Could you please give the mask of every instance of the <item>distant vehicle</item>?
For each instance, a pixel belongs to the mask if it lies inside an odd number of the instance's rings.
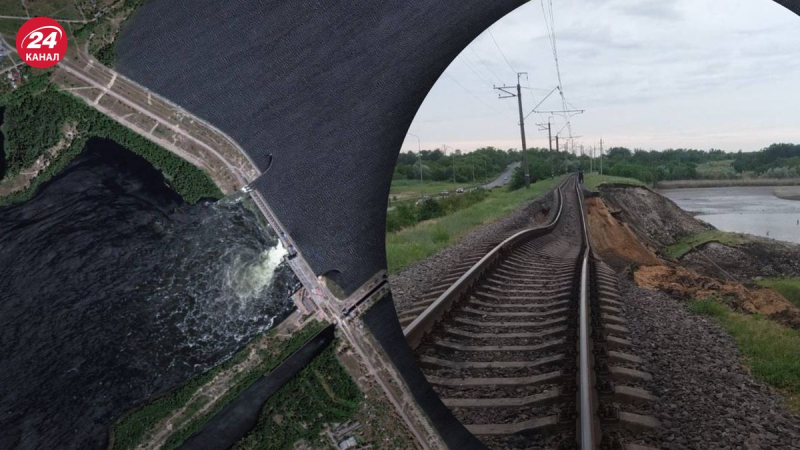
[[[418,206],[419,206],[423,203],[429,199],[429,197],[426,197],[424,196],[422,197],[416,201],[415,205]]]
[[[507,175],[505,178],[504,176],[504,181],[509,181],[509,177]]]
[[[465,192],[464,189],[465,188],[458,188],[456,191],[457,194],[460,194]]]
[[[440,194],[442,196],[449,196],[450,192],[447,190],[443,190],[445,191],[441,191]]]

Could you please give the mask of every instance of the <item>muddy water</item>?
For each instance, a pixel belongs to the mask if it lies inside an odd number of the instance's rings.
[[[674,201],[683,209],[696,214],[697,218],[707,222],[721,230],[744,233],[786,241],[800,243],[800,201],[780,199],[773,195],[773,191],[777,187],[727,187],[723,188],[675,189],[659,191],[664,195]]]

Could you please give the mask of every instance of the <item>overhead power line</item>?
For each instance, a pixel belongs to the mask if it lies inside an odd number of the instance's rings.
[[[518,73],[511,64],[507,58],[496,40],[491,31],[491,29],[487,29],[488,32],[495,45],[503,58],[510,68],[514,74]]]
[[[469,89],[462,84],[455,78],[451,75],[444,71],[443,75],[445,75],[469,94],[479,101],[487,107],[499,115],[502,114],[498,110],[493,107],[486,102]]]

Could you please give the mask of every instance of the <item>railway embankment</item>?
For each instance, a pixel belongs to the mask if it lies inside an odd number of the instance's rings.
[[[644,437],[648,442],[659,442],[662,448],[800,448],[800,315],[800,309],[783,295],[791,292],[791,282],[779,282],[797,276],[800,271],[800,245],[751,236],[722,232],[695,218],[668,199],[647,188],[617,185],[599,186],[598,194],[587,202],[591,237],[595,251],[617,270],[621,280],[621,292],[632,340],[637,343],[648,370],[653,376],[653,392],[660,400],[654,404],[651,414],[663,424]],[[781,287],[780,292],[764,285]]]
[[[428,294],[431,289],[444,279],[462,274],[467,270],[462,267],[464,262],[486,254],[489,250],[501,242],[503,238],[519,230],[549,222],[555,212],[551,209],[554,202],[554,191],[551,190],[523,204],[514,212],[497,220],[474,229],[456,243],[428,257],[410,265],[397,274],[391,275],[389,279],[395,304],[400,316],[415,301]]]

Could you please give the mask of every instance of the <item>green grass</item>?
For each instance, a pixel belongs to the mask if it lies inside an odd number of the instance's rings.
[[[600,184],[625,184],[637,186],[643,186],[644,183],[636,179],[631,178],[603,175],[602,176],[596,173],[584,174],[584,183],[590,190],[596,190]]]
[[[387,260],[390,273],[396,273],[411,264],[435,253],[444,248],[457,242],[476,227],[493,221],[514,211],[523,203],[555,187],[559,178],[542,181],[532,184],[530,189],[521,189],[509,192],[504,189],[492,191],[487,199],[483,201],[444,217],[419,223],[415,226],[387,234],[386,240]]]
[[[0,0],[0,15],[16,16],[25,17],[26,15],[25,10],[22,6],[21,0]]]
[[[74,20],[79,20],[83,19],[75,4],[74,0],[49,0],[43,1],[30,2],[29,11],[31,17],[43,16],[52,18],[57,20],[61,19]]]
[[[26,20],[10,19],[0,19],[0,33],[6,38],[8,45],[15,45],[16,35],[19,30]]]
[[[344,423],[354,416],[363,397],[358,387],[335,356],[335,341],[321,354],[266,402],[255,427],[232,448],[237,450],[252,449],[293,449],[295,443],[301,440],[311,443],[313,448],[327,448],[324,442],[318,442],[320,433],[325,423]]]
[[[741,314],[734,312],[728,307],[712,299],[699,299],[690,304],[689,308],[691,312],[710,316],[718,320],[724,329],[733,336],[745,359],[746,364],[757,378],[788,394],[788,406],[796,412],[800,412],[800,350],[800,335],[797,331],[781,325],[762,316]]]
[[[113,426],[113,444],[110,449],[133,449],[145,442],[150,432],[155,426],[174,412],[187,404],[198,389],[210,381],[223,370],[227,370],[245,360],[250,352],[249,345],[218,366],[191,379],[171,392],[157,398],[127,414]],[[183,426],[175,430],[164,448],[175,448],[204,425],[212,416],[239,393],[263,375],[271,370],[300,347],[309,339],[324,328],[325,324],[314,321],[295,333],[289,340],[277,341],[276,347],[262,353],[264,361],[251,371],[237,373],[229,391],[217,405],[208,414],[190,421]],[[200,404],[188,405],[187,410],[198,409]]]
[[[793,278],[769,278],[758,281],[758,285],[770,288],[778,292],[794,305],[800,307],[800,278],[795,277]]]
[[[390,192],[390,202],[417,199],[422,196],[427,196],[436,195],[445,190],[454,191],[458,188],[467,188],[476,184],[470,183],[434,182],[426,181],[422,183],[417,180],[396,180],[392,182]]]
[[[668,256],[678,259],[682,257],[696,247],[711,242],[717,242],[726,245],[739,245],[747,242],[748,240],[745,236],[741,234],[725,232],[717,230],[708,230],[695,235],[689,236],[682,239],[665,249],[664,253]]]

